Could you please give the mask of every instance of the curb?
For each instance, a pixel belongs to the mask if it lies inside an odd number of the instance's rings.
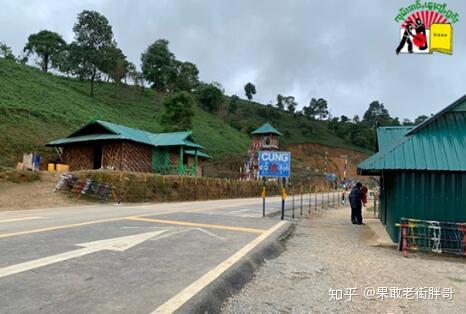
[[[272,259],[277,257],[285,250],[285,246],[283,240],[287,238],[294,229],[292,222],[287,222],[272,234],[257,247],[233,265],[214,281],[193,297],[180,308],[175,313],[218,313],[225,299],[237,292],[248,282],[253,278],[254,274],[263,262],[267,259]]]

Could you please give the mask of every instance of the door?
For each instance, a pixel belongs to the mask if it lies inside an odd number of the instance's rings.
[[[100,169],[102,166],[102,145],[100,144],[95,144],[93,150],[93,169]]]

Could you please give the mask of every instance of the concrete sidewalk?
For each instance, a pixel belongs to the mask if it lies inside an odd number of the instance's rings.
[[[275,259],[267,261],[256,274],[254,279],[243,288],[240,293],[230,298],[222,307],[222,313],[447,313],[463,313],[466,306],[466,258],[447,258],[439,256],[419,255],[406,259],[393,246],[387,247],[383,246],[387,239],[382,233],[383,227],[375,219],[366,219],[367,225],[353,225],[350,221],[350,212],[348,208],[315,212],[309,219],[304,218],[296,222],[296,229],[286,242],[286,251]],[[447,298],[410,300],[402,295],[397,299],[386,297],[365,298],[364,291],[372,288],[379,292],[388,289],[414,290],[418,287],[436,287],[453,290],[452,300]],[[339,300],[331,300],[330,290],[339,290],[343,293],[347,293],[349,288],[355,288],[356,295],[349,302],[346,294]]]

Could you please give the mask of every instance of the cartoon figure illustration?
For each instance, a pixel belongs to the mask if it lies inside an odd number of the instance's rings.
[[[410,22],[409,21],[406,25],[404,33],[399,45],[396,50],[396,52],[397,56],[406,44],[408,45],[408,52],[411,53],[413,52],[413,44],[411,38],[413,37],[414,27],[412,23]]]
[[[416,33],[413,37],[413,41],[415,45],[420,49],[418,50],[425,50],[428,48],[427,39],[426,28],[424,24],[420,18],[417,18],[415,22],[415,29]]]
[[[402,21],[401,27],[399,31],[400,40],[396,52],[397,55],[401,53],[416,54],[431,54],[435,51],[441,53],[452,54],[453,42],[453,32],[452,23],[458,22],[458,14],[450,10],[444,13],[434,9],[427,8],[422,11],[422,5],[419,10],[415,10],[406,14],[404,13],[399,15],[394,19],[398,22]]]

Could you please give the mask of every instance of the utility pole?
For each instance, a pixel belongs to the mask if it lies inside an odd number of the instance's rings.
[[[346,180],[347,174],[347,169],[348,159],[348,155],[340,155],[340,157],[344,159],[344,166],[343,175],[343,179]]]
[[[327,174],[328,158],[328,151],[325,152],[324,167],[324,174]]]

